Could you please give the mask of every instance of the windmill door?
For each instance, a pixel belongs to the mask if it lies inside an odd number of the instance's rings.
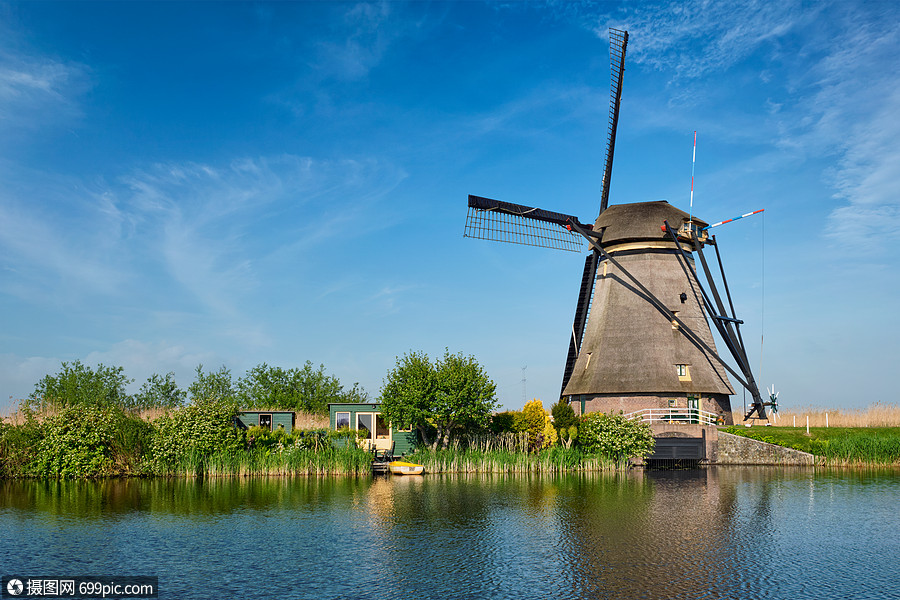
[[[687,406],[689,410],[689,423],[694,424],[700,423],[700,401],[699,397],[695,396],[688,396],[687,401]]]

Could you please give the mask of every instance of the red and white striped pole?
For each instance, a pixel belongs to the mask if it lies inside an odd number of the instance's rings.
[[[738,220],[742,218],[757,214],[762,212],[766,209],[760,209],[755,211],[741,215],[737,217],[718,222],[708,226],[702,229],[704,231],[711,228]]]
[[[691,187],[690,198],[689,227],[692,227],[692,207],[693,203],[694,181],[694,172],[696,156],[696,143],[697,133],[695,129],[694,134],[693,146],[692,165]]]

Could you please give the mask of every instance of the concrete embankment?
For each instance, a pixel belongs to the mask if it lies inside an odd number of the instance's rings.
[[[718,454],[715,464],[722,465],[772,465],[795,466],[811,466],[817,464],[816,456],[806,452],[719,431],[718,436]]]

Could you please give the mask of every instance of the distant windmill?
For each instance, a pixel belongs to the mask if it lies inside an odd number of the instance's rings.
[[[635,410],[684,406],[714,413],[727,423],[732,423],[730,395],[734,394],[726,372],[749,391],[754,401],[745,418],[766,418],[766,408],[752,374],[728,288],[714,236],[707,234],[708,224],[662,201],[608,205],[628,33],[610,28],[611,93],[606,156],[599,214],[593,225],[582,223],[576,216],[469,195],[465,236],[469,237],[580,252],[586,239],[591,253],[586,257],[560,394],[574,404],[577,412]],[[715,247],[728,307],[727,311],[702,250],[707,244]],[[737,365],[737,371],[719,356],[707,321],[711,320]],[[702,288],[696,273],[694,254],[700,259],[709,290]]]

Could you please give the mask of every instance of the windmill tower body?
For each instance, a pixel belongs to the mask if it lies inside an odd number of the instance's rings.
[[[732,423],[730,397],[734,392],[723,367],[680,330],[680,325],[663,313],[606,258],[600,257],[597,265],[592,300],[579,351],[563,393],[577,412],[630,412],[650,408],[698,408],[717,415],[728,424]],[[711,332],[701,307],[701,292],[692,270],[685,263],[685,256],[691,261],[689,244],[682,244],[683,254],[660,227],[666,221],[676,230],[689,221],[689,215],[663,201],[612,205],[598,217],[593,230],[602,231],[601,246],[622,267],[635,277],[676,316],[683,321],[710,347],[715,348]],[[694,225],[700,227],[707,225],[693,218]]]

